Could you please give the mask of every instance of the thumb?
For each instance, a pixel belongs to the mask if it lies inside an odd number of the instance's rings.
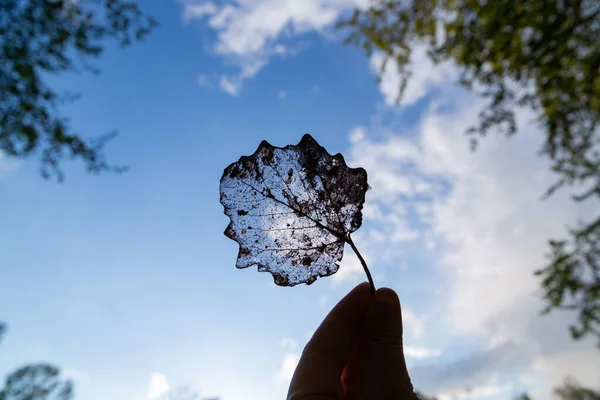
[[[366,354],[364,378],[361,394],[361,399],[385,400],[389,399],[400,400],[417,399],[406,366],[403,350],[402,333],[402,320],[400,303],[397,295],[392,289],[382,288],[377,291],[372,299],[367,313],[365,331],[365,346]]]

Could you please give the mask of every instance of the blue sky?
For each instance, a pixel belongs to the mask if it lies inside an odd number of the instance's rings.
[[[343,152],[351,166],[366,167],[372,189],[368,194],[364,224],[354,237],[358,247],[365,252],[378,286],[390,286],[399,293],[404,309],[407,357],[416,387],[445,399],[503,399],[528,390],[546,399],[550,389],[569,374],[588,384],[600,384],[592,342],[572,343],[565,328],[572,316],[560,313],[541,319],[538,284],[531,272],[543,264],[547,238],[563,235],[565,224],[591,209],[576,208],[563,193],[543,203],[538,198],[553,179],[544,160],[534,155],[542,139],[537,127],[523,123],[522,133],[513,139],[491,138],[473,155],[463,134],[483,103],[453,86],[457,69],[451,64],[432,67],[418,48],[413,57],[414,77],[400,106],[394,104],[399,80],[392,67],[377,85],[374,76],[382,56],[367,57],[359,50],[342,46],[342,36],[330,27],[340,15],[363,3],[338,0],[239,0],[223,3],[166,0],[144,4],[144,9],[159,20],[161,26],[143,42],[123,51],[111,45],[97,63],[102,73],[63,76],[53,80],[56,87],[80,91],[84,98],[62,109],[76,131],[97,136],[117,128],[121,133],[106,149],[111,161],[132,166],[128,174],[89,176],[77,162],[65,164],[66,180],[62,185],[40,179],[35,159],[17,161],[0,158],[0,319],[8,323],[9,331],[0,347],[0,375],[26,362],[52,361],[76,382],[77,399],[155,399],[172,388],[189,385],[205,397],[220,396],[221,400],[283,399],[300,350],[329,309],[365,276],[354,255],[348,248],[339,273],[309,286],[275,287],[270,275],[234,268],[238,246],[222,234],[228,221],[219,202],[218,184],[224,167],[245,154],[252,153],[263,138],[278,146],[296,143],[308,131],[331,153]],[[523,112],[521,122],[533,117]]]

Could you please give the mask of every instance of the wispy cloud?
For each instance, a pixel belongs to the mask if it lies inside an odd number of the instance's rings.
[[[235,97],[239,96],[239,94],[241,83],[235,81],[228,77],[224,75],[223,74],[220,78],[219,82],[219,86],[222,91],[230,95]]]
[[[276,379],[283,383],[289,384],[292,378],[299,361],[300,355],[294,352],[284,354],[280,367],[276,374]]]
[[[438,357],[443,354],[443,351],[440,349],[421,347],[405,346],[404,351],[405,356],[411,358],[420,359],[424,359],[429,358]]]
[[[407,70],[410,76],[410,78],[403,94],[400,104],[404,106],[412,105],[421,99],[431,91],[437,89],[444,85],[453,85],[458,78],[458,69],[450,62],[444,62],[436,65],[429,58],[426,52],[427,46],[416,44],[411,52],[409,64]],[[385,57],[383,53],[374,53],[370,59],[371,70],[381,77],[379,86],[384,98],[386,104],[395,107],[397,102],[401,85],[400,75],[398,73],[398,64],[392,59],[388,59],[384,69],[382,70],[384,63]]]
[[[181,17],[183,22],[187,22],[210,15],[214,15],[218,9],[216,5],[212,2],[208,1],[180,0],[182,4],[183,9]]]
[[[402,308],[402,315],[403,327],[405,332],[409,332],[411,339],[419,339],[423,333],[424,317],[423,315],[416,315],[410,307],[404,306]]]
[[[279,368],[275,374],[275,378],[281,383],[287,384],[291,381],[292,377],[300,358],[300,355],[297,350],[297,343],[294,339],[288,338],[282,338],[279,343],[280,347],[286,351],[282,358],[281,363]]]
[[[148,391],[147,396],[149,400],[153,400],[159,398],[170,391],[171,387],[166,376],[162,373],[158,372],[153,372],[150,377]]]
[[[201,87],[210,88],[213,86],[209,77],[205,74],[199,74],[197,78],[197,84]]]
[[[253,77],[268,64],[273,57],[284,57],[298,53],[302,46],[297,42],[307,32],[320,32],[325,37],[332,37],[331,28],[341,15],[357,7],[362,8],[368,6],[369,0],[244,0],[236,0],[218,5],[210,1],[182,0],[182,22],[198,21],[208,28],[216,32],[217,39],[212,45],[213,52],[222,58],[226,64],[237,66],[237,73],[222,76],[220,87],[224,92],[233,96],[239,96],[245,81]],[[426,46],[416,44],[412,52],[408,69],[411,79],[403,95],[402,104],[407,105],[415,103],[436,87],[454,81],[458,77],[457,70],[452,63],[446,62],[435,65],[430,61],[426,53]],[[392,60],[387,61],[385,70],[381,70],[385,56],[381,53],[374,53],[369,60],[372,71],[378,74],[381,72],[380,89],[387,105],[395,106],[400,86],[397,64]]]
[[[411,368],[411,377],[415,385],[423,392],[439,395],[464,391],[467,387],[477,387],[495,385],[497,381],[507,378],[513,378],[528,366],[531,351],[523,352],[515,343],[506,343],[491,349],[478,351],[450,362],[442,363],[437,361],[419,365]]]
[[[237,66],[239,72],[225,77],[228,84],[220,86],[226,93],[236,96],[240,94],[244,81],[254,76],[274,57],[282,57],[290,53],[288,42],[311,31],[323,32],[331,27],[342,13],[351,10],[356,6],[363,7],[368,4],[368,0],[260,0],[234,0],[224,4],[215,5],[215,3],[203,1],[188,1],[182,3],[182,20],[186,22],[197,20],[216,32],[217,38],[213,46],[214,52],[224,58],[227,63]]]
[[[480,357],[469,358],[468,364],[478,367],[462,368],[461,377],[445,382],[430,368],[416,369],[418,387],[439,393],[464,389],[464,385],[489,386],[495,373],[536,374],[538,382],[545,382],[543,398],[548,395],[550,388],[572,372],[569,361],[579,355],[578,379],[592,385],[598,372],[595,355],[591,350],[587,355],[581,350],[594,348],[590,342],[573,343],[566,328],[572,316],[563,313],[541,318],[542,303],[536,295],[540,283],[532,273],[543,264],[547,238],[563,235],[565,225],[590,210],[574,204],[565,192],[543,202],[539,198],[555,179],[545,159],[537,155],[543,137],[538,128],[525,122],[532,118],[521,113],[522,131],[515,138],[488,137],[475,154],[469,150],[464,131],[475,118],[482,103],[469,97],[458,96],[442,108],[434,105],[424,115],[414,136],[402,131],[376,140],[362,127],[350,132],[350,162],[367,168],[372,189],[369,193],[369,205],[365,209],[365,223],[368,229],[386,231],[386,237],[395,230],[405,236],[406,229],[419,230],[421,245],[435,250],[439,273],[444,275],[445,293],[436,305],[438,324],[464,340],[486,341]],[[361,244],[372,245],[378,240],[377,235],[364,235]],[[414,347],[407,355],[422,356],[428,354]],[[438,364],[446,375],[451,365]],[[415,319],[414,315],[405,312],[405,319]]]
[[[280,347],[287,350],[295,350],[297,347],[297,342],[293,339],[285,337],[286,338],[282,338],[279,343]]]

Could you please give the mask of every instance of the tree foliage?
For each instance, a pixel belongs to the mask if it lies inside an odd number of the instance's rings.
[[[71,400],[73,397],[73,388],[72,383],[61,379],[59,369],[51,365],[42,363],[24,366],[18,369],[7,376],[4,387],[0,392],[0,400]]]
[[[526,393],[524,393],[514,398],[514,400],[534,400]]]
[[[565,186],[575,187],[577,194],[572,198],[578,202],[600,200],[600,138],[598,125],[600,117],[600,3],[594,0],[552,0],[530,1],[498,0],[490,1],[468,0],[375,0],[367,10],[355,10],[353,15],[338,25],[351,29],[347,42],[362,47],[367,53],[380,52],[396,64],[401,78],[400,97],[410,77],[410,54],[416,45],[427,46],[429,56],[434,62],[451,61],[461,70],[458,84],[482,97],[486,103],[474,125],[467,130],[474,148],[479,139],[495,129],[510,136],[518,131],[515,113],[519,108],[530,108],[539,118],[539,122],[545,131],[545,141],[540,152],[551,160],[551,167],[559,179],[547,190],[546,197]],[[572,230],[568,239],[551,241],[550,262],[540,271],[548,312],[561,307],[578,311],[578,321],[571,329],[574,339],[590,334],[600,335],[600,281],[599,258],[600,215],[595,214]]]
[[[557,400],[600,400],[600,392],[587,387],[582,386],[572,378],[566,378],[562,386],[558,386],[553,390]],[[522,394],[513,400],[535,400],[527,394]]]
[[[580,385],[575,381],[571,379],[566,379],[563,385],[559,387],[555,388],[554,392],[560,400],[600,400],[600,393],[592,389],[584,387]]]
[[[73,396],[73,386],[70,381],[61,379],[60,375],[60,371],[57,367],[44,363],[26,365],[18,369],[6,376],[4,387],[0,387],[0,400],[71,400]],[[6,324],[0,322],[0,340],[6,331]]]
[[[54,176],[61,179],[63,175],[59,164],[64,157],[81,159],[89,172],[113,171],[120,172],[122,168],[108,164],[103,154],[103,146],[115,133],[111,133],[92,139],[87,139],[79,133],[72,130],[67,119],[60,115],[58,107],[66,101],[72,101],[79,96],[75,93],[58,93],[48,82],[49,77],[82,70],[98,72],[90,63],[90,59],[102,55],[104,39],[115,39],[122,47],[144,38],[157,23],[154,19],[143,15],[136,3],[120,0],[1,0],[0,5],[0,151],[10,156],[23,158],[35,155],[41,160],[41,174],[46,178]]]
[[[600,218],[598,218],[590,224],[582,224],[581,228],[571,230],[571,240],[550,240],[552,264],[536,272],[542,277],[542,284],[547,305],[545,310],[546,314],[556,308],[578,311],[577,322],[570,326],[571,336],[577,340],[588,334],[592,334],[600,338]]]

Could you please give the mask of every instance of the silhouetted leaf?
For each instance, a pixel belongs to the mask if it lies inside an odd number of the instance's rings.
[[[359,168],[348,168],[341,154],[331,155],[307,133],[297,145],[290,145],[283,148],[274,147],[264,140],[253,155],[245,156],[225,169],[221,182],[220,190],[221,202],[231,220],[224,234],[240,244],[236,266],[241,269],[257,265],[260,272],[271,272],[277,285],[292,286],[302,283],[311,284],[319,277],[331,275],[337,271],[343,255],[344,243],[349,243],[356,250],[349,234],[360,228],[362,221],[362,208],[368,187],[366,170]]]

